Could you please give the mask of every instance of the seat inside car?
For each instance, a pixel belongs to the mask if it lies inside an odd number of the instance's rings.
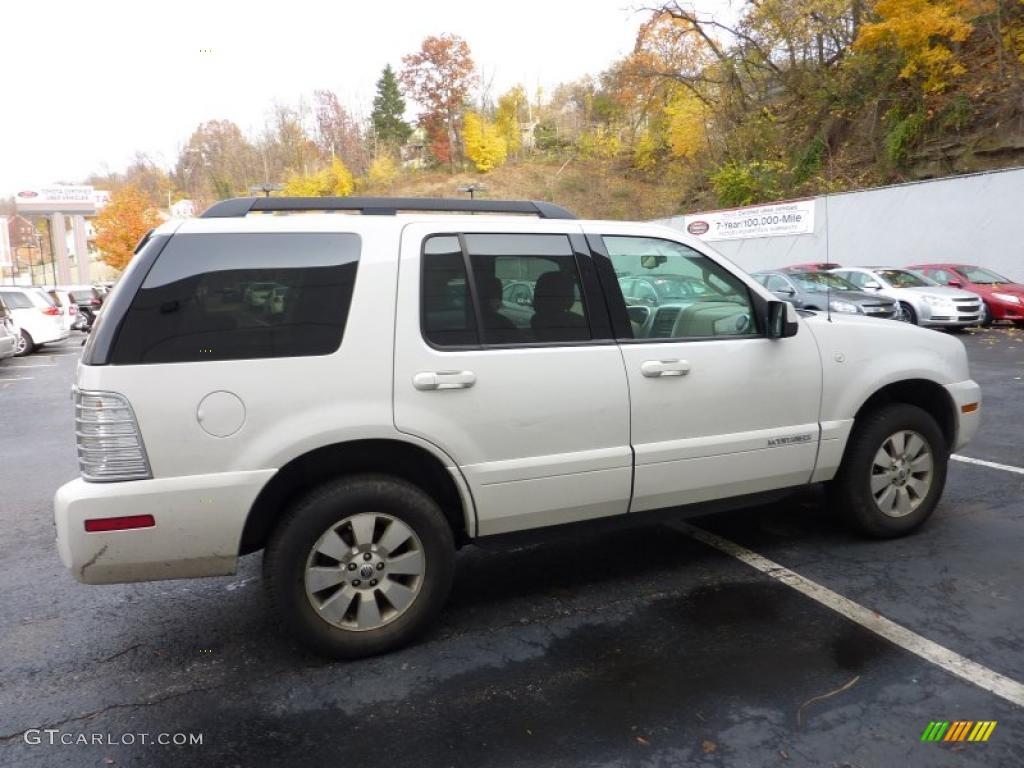
[[[540,276],[536,284],[533,305],[535,311],[530,323],[537,341],[583,340],[588,339],[587,324],[582,316],[570,311],[576,300],[576,283],[572,276],[560,271],[551,271]]]

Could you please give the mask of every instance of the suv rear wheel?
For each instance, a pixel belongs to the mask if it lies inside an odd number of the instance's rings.
[[[25,356],[32,353],[35,350],[36,346],[30,334],[22,328],[16,341],[15,354],[17,356]]]
[[[420,489],[404,481],[381,475],[360,475],[328,482],[298,502],[272,535],[264,556],[264,575],[272,601],[289,630],[317,652],[336,658],[355,658],[384,652],[409,643],[433,622],[447,598],[454,575],[454,541],[450,527],[436,502]]]
[[[907,534],[919,527],[932,513],[940,498],[945,481],[949,454],[945,439],[934,418],[927,412],[915,406],[899,403],[885,406],[869,414],[854,426],[841,468],[830,486],[830,498],[852,524],[862,532],[874,537],[891,538]]]

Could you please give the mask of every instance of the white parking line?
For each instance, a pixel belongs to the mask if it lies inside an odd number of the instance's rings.
[[[19,370],[29,368],[37,368],[52,367],[56,367],[56,363],[52,363],[48,364],[41,364],[19,365],[10,365],[8,369],[11,370]]]
[[[1024,475],[1024,468],[974,458],[955,454],[952,454],[951,459],[965,463],[973,464],[977,465],[1009,472]]]
[[[0,376],[0,381],[10,381],[29,380],[33,380],[35,377],[6,377]]]
[[[1011,679],[938,644],[843,596],[729,540],[685,522],[676,522],[670,526],[713,548],[733,557],[810,598],[908,651],[962,679],[1018,706],[1024,707],[1024,684]]]

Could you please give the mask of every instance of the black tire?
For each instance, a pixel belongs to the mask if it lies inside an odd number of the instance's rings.
[[[898,403],[884,406],[859,418],[852,431],[839,472],[829,485],[829,498],[832,505],[861,533],[878,538],[892,538],[906,535],[921,526],[933,512],[942,494],[947,472],[949,449],[944,435],[933,417],[925,411],[913,405]],[[883,512],[872,493],[871,486],[874,458],[888,438],[901,430],[915,431],[931,449],[932,461],[931,484],[918,506],[904,516],[894,517]]]
[[[918,324],[918,319],[917,314],[912,305],[905,302],[900,302],[902,313],[902,318],[904,322],[916,325]]]
[[[383,653],[408,644],[432,624],[446,601],[453,580],[455,567],[455,547],[451,528],[437,503],[417,486],[386,475],[355,475],[324,483],[294,504],[272,534],[265,551],[263,565],[265,584],[277,614],[288,630],[307,646],[322,655],[338,659],[351,659]],[[367,512],[388,515],[403,522],[414,532],[422,547],[425,565],[418,592],[407,608],[392,620],[375,629],[359,630],[343,628],[330,623],[318,614],[306,592],[305,577],[307,561],[315,544],[326,531],[349,516]]]
[[[982,305],[982,312],[980,322],[980,327],[989,327],[993,324],[994,320],[991,310],[983,300]]]
[[[34,342],[30,334],[22,328],[21,330],[22,343],[15,354],[19,357],[26,356],[35,351],[37,345]]]

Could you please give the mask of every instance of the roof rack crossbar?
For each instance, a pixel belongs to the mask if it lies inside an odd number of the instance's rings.
[[[575,215],[561,207],[544,201],[484,200],[468,200],[449,198],[330,197],[245,197],[225,200],[215,203],[201,214],[201,218],[232,218],[243,217],[252,212],[357,211],[366,215],[394,215],[401,211],[467,213],[523,214],[535,215],[544,219],[576,219]]]

